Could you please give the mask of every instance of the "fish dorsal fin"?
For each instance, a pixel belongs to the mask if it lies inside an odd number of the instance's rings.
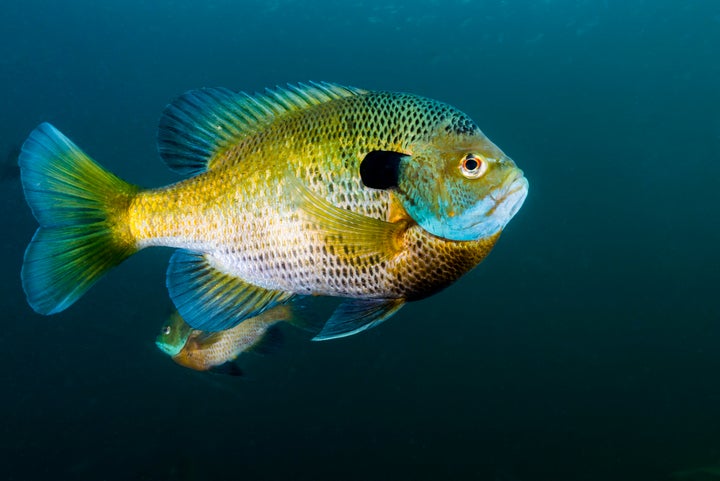
[[[270,290],[250,284],[239,278],[222,272],[211,265],[205,255],[180,249],[176,251],[171,258],[167,276],[167,287],[174,304],[186,323],[194,329],[213,332],[232,328],[244,320],[257,315],[274,306],[289,301],[294,295],[286,291]]]
[[[187,175],[193,175],[214,168],[213,159],[237,143],[246,136],[261,129],[280,116],[334,100],[366,93],[360,89],[329,83],[312,83],[306,84],[290,85],[267,90],[263,93],[252,96],[242,92],[236,92],[223,88],[207,88],[186,92],[166,107],[161,117],[158,136],[158,149],[161,156],[172,170]]]
[[[341,303],[336,309],[319,334],[314,337],[313,341],[329,340],[349,336],[378,325],[396,313],[404,304],[404,299],[348,299]]]

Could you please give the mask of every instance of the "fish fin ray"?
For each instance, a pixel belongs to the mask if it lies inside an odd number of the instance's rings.
[[[328,320],[323,328],[312,340],[317,341],[327,340],[350,336],[378,325],[396,313],[406,302],[402,299],[348,299],[339,305]]]
[[[18,161],[26,200],[40,225],[25,252],[21,276],[28,302],[36,312],[48,315],[62,311],[74,303],[106,272],[137,251],[133,240],[117,224],[117,218],[139,189],[115,176],[96,163],[54,127],[48,123],[43,123],[34,130],[23,145]]]
[[[375,256],[379,259],[389,259],[402,249],[402,235],[408,227],[409,222],[399,222],[393,223],[363,215],[334,205],[312,192],[298,181],[289,181],[288,186],[295,191],[290,193],[296,203],[299,210],[304,213],[306,220],[305,230],[322,236],[322,244],[335,250],[336,254],[354,258],[369,256]]]
[[[188,325],[195,329],[212,332],[230,329],[246,319],[255,316],[276,305],[288,302],[294,295],[286,291],[270,290],[250,284],[237,277],[224,273],[212,266],[205,255],[181,249],[175,252],[171,258],[167,276],[167,286],[171,297],[178,311]]]
[[[194,175],[227,163],[234,163],[241,160],[232,156],[219,156],[249,134],[258,131],[281,115],[337,99],[365,93],[364,90],[327,83],[309,83],[269,89],[264,93],[252,95],[223,88],[205,88],[186,92],[166,107],[161,117],[158,136],[158,149],[161,156],[172,170],[185,175]]]
[[[244,135],[244,131],[258,119],[249,119],[245,117],[246,113],[242,96],[228,89],[222,88],[206,88],[186,92],[166,107],[160,119],[158,138],[158,151],[169,167],[180,174],[193,175],[208,170],[210,161],[222,150],[227,148]]]

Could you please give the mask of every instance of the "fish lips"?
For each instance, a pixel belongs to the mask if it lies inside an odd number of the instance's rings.
[[[443,227],[445,232],[441,232],[440,236],[451,240],[464,241],[476,240],[495,235],[505,227],[522,206],[527,195],[529,185],[527,180],[519,170],[518,174],[512,176],[505,181],[502,186],[480,200],[473,206],[466,210],[461,214],[448,220]]]
[[[176,356],[180,352],[184,346],[184,344],[177,346],[169,344],[159,340],[156,340],[155,344],[161,351],[172,357]]]
[[[529,184],[526,178],[521,173],[513,178],[501,192],[499,196],[490,195],[491,198],[495,199],[495,208],[490,210],[486,215],[498,219],[501,223],[500,228],[504,228],[519,210],[523,204],[528,192]]]

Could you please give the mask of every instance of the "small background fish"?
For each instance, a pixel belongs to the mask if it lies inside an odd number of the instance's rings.
[[[227,330],[210,333],[193,329],[184,321],[177,311],[172,314],[163,326],[156,339],[156,345],[177,363],[185,367],[199,371],[211,371],[237,376],[242,374],[240,367],[234,362],[244,352],[259,350],[259,344],[279,342],[277,324],[283,321],[296,322],[290,305],[278,305],[254,317],[247,319],[233,328]]]

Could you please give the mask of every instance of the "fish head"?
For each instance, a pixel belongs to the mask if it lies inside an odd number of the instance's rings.
[[[156,338],[155,342],[158,348],[170,356],[175,357],[185,346],[193,330],[183,319],[176,310],[163,325],[160,332]]]
[[[472,241],[499,234],[521,207],[528,192],[528,183],[521,170],[473,124],[466,118],[463,122],[449,121],[442,122],[428,139],[415,143],[407,154],[402,157],[397,166],[397,181],[396,194],[408,214],[424,229],[435,236],[456,241]]]

